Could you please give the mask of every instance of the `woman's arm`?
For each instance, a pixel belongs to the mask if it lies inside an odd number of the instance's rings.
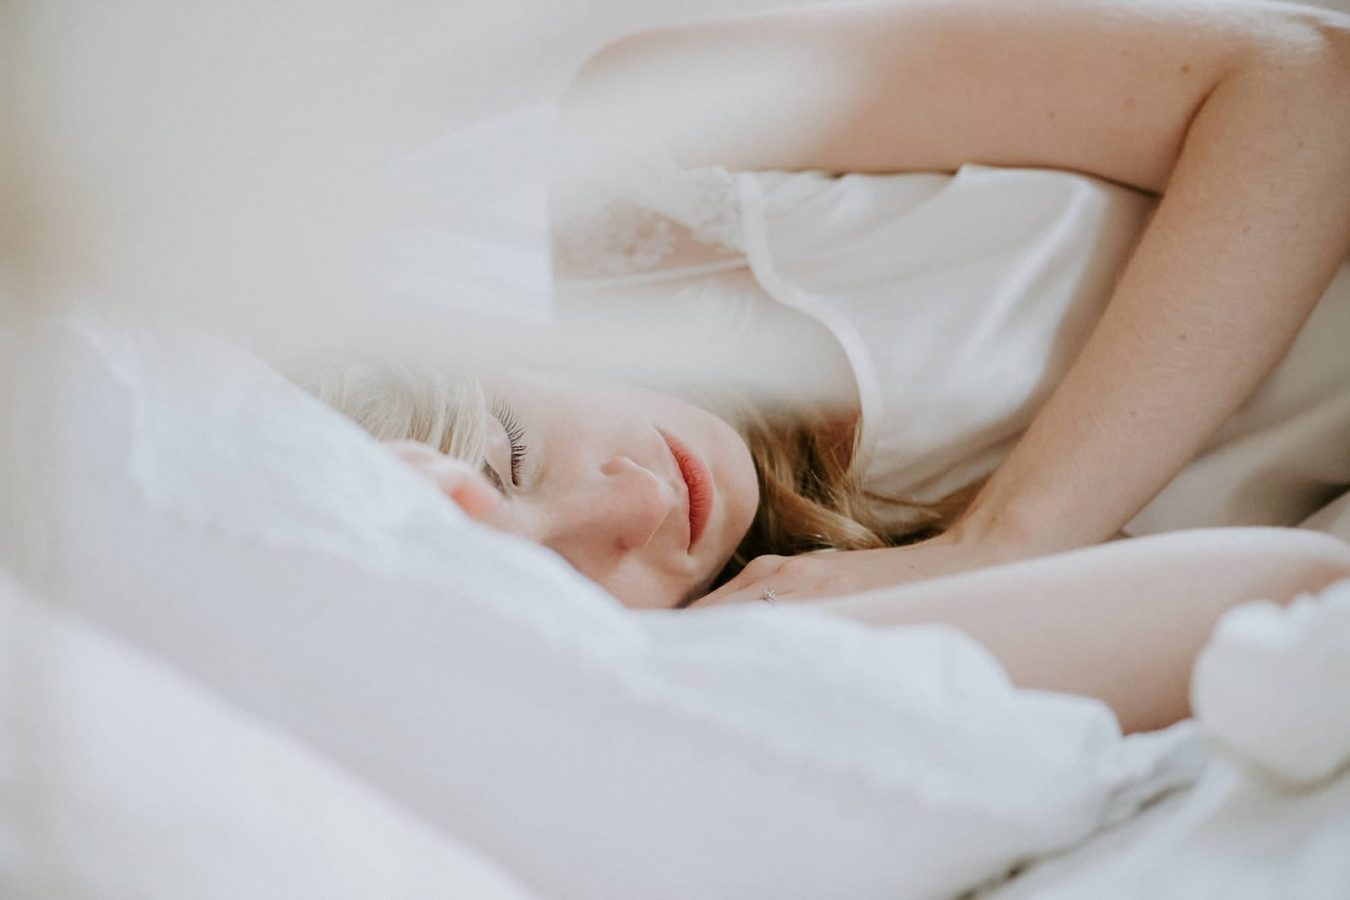
[[[1341,32],[1322,43],[1278,45],[1247,57],[1215,85],[1193,117],[1156,214],[1083,351],[1015,449],[973,503],[952,536],[957,540],[998,541],[1027,556],[1095,543],[1112,536],[1189,461],[1280,361],[1350,248],[1350,43]]]
[[[1330,536],[1289,529],[1214,529],[1142,538],[834,600],[810,602],[815,608],[880,626],[928,623],[949,624],[971,635],[995,655],[1018,686],[1080,694],[1103,700],[1113,709],[1126,732],[1160,728],[1189,715],[1189,680],[1194,661],[1220,615],[1242,601],[1263,599],[1286,604],[1298,596],[1350,575],[1350,545]]]
[[[583,69],[565,103],[578,146],[664,143],[688,164],[719,163],[733,167],[878,171],[954,168],[966,161],[1074,169],[1163,194],[1159,209],[1081,355],[1020,442],[943,544],[965,548],[969,566],[1093,544],[1113,535],[1192,458],[1279,361],[1350,247],[1350,19],[1282,3],[1006,2],[971,0],[794,12],[645,32],[604,49]],[[959,571],[961,554],[945,553],[932,571]],[[912,577],[923,577],[928,554],[899,565]]]

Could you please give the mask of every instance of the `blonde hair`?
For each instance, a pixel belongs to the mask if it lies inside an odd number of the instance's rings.
[[[456,369],[441,371],[381,362],[364,361],[349,363],[304,364],[288,367],[287,373],[296,384],[345,415],[378,440],[413,440],[427,445],[477,468],[484,463],[486,442],[486,415],[491,407],[485,390],[478,380]]]
[[[894,546],[926,538],[948,527],[978,484],[936,504],[914,503],[865,491],[852,464],[856,445],[838,441],[837,421],[820,410],[765,411],[743,401],[729,407],[724,401],[712,404],[741,434],[749,447],[759,481],[760,503],[750,528],[713,585],[729,580],[752,559],[765,554],[792,555],[824,549],[853,550]],[[361,426],[377,440],[416,440],[476,467],[483,464],[487,415],[492,406],[481,383],[463,370],[438,371],[380,362],[307,366],[287,372],[296,383]],[[889,507],[903,507],[914,526],[900,533],[886,531],[876,510]]]

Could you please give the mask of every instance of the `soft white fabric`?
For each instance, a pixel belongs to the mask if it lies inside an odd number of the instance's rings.
[[[1085,343],[1153,205],[1138,194],[1088,177],[1062,172],[988,169],[966,166],[954,176],[919,175],[826,179],[810,174],[738,175],[748,260],[760,284],[775,298],[810,313],[830,328],[852,361],[863,405],[859,462],[867,485],[877,491],[932,502],[994,469]],[[1280,366],[1189,466],[1124,529],[1131,534],[1223,525],[1296,525],[1326,501],[1328,492],[1350,484],[1350,306],[1350,265],[1343,266]]]
[[[1345,702],[1350,669],[1350,582],[1343,581],[1282,609],[1266,603],[1245,604],[1230,611],[1220,623],[1197,663],[1191,696],[1199,726],[1215,745],[1197,785],[1164,799],[1132,821],[1101,834],[1070,854],[1036,863],[1009,884],[982,897],[986,900],[1073,900],[1080,898],[1182,900],[1211,897],[1227,900],[1328,900],[1345,896],[1350,879],[1350,705]]]
[[[857,461],[866,486],[879,493],[932,503],[992,471],[1068,367],[1101,312],[1114,279],[1129,254],[1151,205],[1135,192],[1069,173],[965,166],[954,176],[930,174],[828,178],[813,174],[740,175],[745,245],[753,272],[770,295],[816,317],[829,328],[849,356],[858,385],[862,416]]]
[[[1350,777],[1343,775],[1316,790],[1295,792],[1285,790],[1220,756],[1215,756],[1195,786],[1165,798],[1133,820],[1104,833],[1072,852],[1036,864],[999,889],[976,895],[982,900],[1135,900],[1211,900],[1342,900],[1350,883]]]
[[[752,346],[756,333],[776,328],[777,314],[765,307],[764,298],[805,314],[824,326],[814,345],[792,344],[784,352],[796,369],[831,368],[819,338],[827,334],[847,359],[862,414],[858,462],[867,488],[881,494],[932,503],[995,469],[1078,353],[1095,324],[1154,204],[1145,195],[1069,172],[963,167],[958,173],[828,177],[818,173],[731,173],[718,169],[681,170],[655,152],[639,165],[613,166],[582,184],[561,186],[566,216],[557,222],[569,296],[587,292],[616,304],[615,286],[645,285],[664,296],[630,296],[647,307],[678,303],[696,331],[727,330]],[[1189,466],[1124,529],[1131,534],[1223,525],[1296,525],[1350,483],[1350,279],[1350,263],[1342,268],[1282,364]],[[613,235],[664,234],[664,241],[630,253]],[[573,246],[569,233],[583,246],[608,246],[602,265]],[[880,512],[897,528],[913,518],[906,510],[883,507]]]
[[[1324,590],[1317,598],[1303,596],[1286,609],[1269,603],[1247,604],[1230,611],[1217,625],[1213,639],[1196,663],[1191,700],[1206,734],[1243,760],[1266,770],[1270,775],[1304,787],[1326,779],[1350,763],[1350,702],[1345,702],[1350,681],[1350,580]]]
[[[1130,534],[1140,534],[1211,525],[1298,525],[1336,495],[1350,489],[1350,349],[1350,265],[1343,265],[1284,359],[1264,384],[1211,440],[1205,452],[1190,464],[1126,527]]]
[[[159,662],[23,596],[0,574],[0,792],[0,895],[11,899],[251,900],[445,898],[449,900],[528,900],[545,896],[527,892],[471,847],[433,830],[294,739],[252,719]]]
[[[627,323],[611,344],[633,348],[624,360],[608,350],[608,363],[667,387],[658,360],[696,369],[716,368],[709,380],[736,384],[771,403],[857,398],[863,414],[859,463],[868,486],[879,493],[932,502],[986,474],[1000,462],[1067,367],[1094,326],[1154,204],[1135,191],[1069,172],[965,167],[956,174],[827,177],[818,173],[733,173],[715,167],[683,171],[654,151],[649,159],[607,161],[582,177],[559,177],[550,188],[563,313],[583,309],[595,320]],[[1297,525],[1350,483],[1350,307],[1350,269],[1343,266],[1282,364],[1189,466],[1125,528],[1131,535],[1221,525]],[[428,171],[459,170],[466,144],[480,144],[473,184],[513,183],[512,190],[473,190],[478,203],[497,203],[496,221],[539,216],[549,174],[536,149],[550,139],[551,111],[541,107],[477,130],[469,141],[445,142],[421,160]],[[542,227],[517,228],[494,239],[516,258],[542,253]],[[403,281],[425,279],[432,268],[405,252]],[[883,510],[897,527],[910,522],[905,508]],[[1309,527],[1335,527],[1325,515]]]
[[[59,328],[47,355],[54,368],[50,465],[55,496],[54,595],[62,605],[195,677],[231,704],[317,749],[422,819],[483,849],[541,892],[557,898],[815,897],[937,897],[996,876],[1016,861],[1068,847],[1195,772],[1190,729],[1122,739],[1106,707],[1086,699],[1013,690],[990,655],[960,633],[937,627],[881,631],[803,611],[754,606],[689,613],[634,614],[621,608],[545,550],[469,525],[435,490],[348,423],[253,362],[212,343],[83,324]]]
[[[1323,508],[1303,522],[1300,527],[1327,532],[1338,536],[1350,542],[1350,491],[1347,492]]]

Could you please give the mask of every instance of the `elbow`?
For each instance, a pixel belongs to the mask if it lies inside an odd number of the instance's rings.
[[[560,98],[560,106],[564,115],[622,101],[632,103],[635,97],[644,98],[650,96],[655,81],[677,74],[678,54],[671,51],[680,49],[682,40],[692,26],[659,26],[626,34],[603,45],[583,61],[565,87]]]
[[[681,85],[686,66],[681,53],[684,34],[679,26],[667,26],[630,33],[603,46],[583,62],[563,90],[558,102],[560,137],[589,151],[604,150],[604,154],[614,158],[669,137],[669,130],[684,118],[676,108],[681,98]]]
[[[1332,14],[1316,29],[1315,45],[1312,51],[1315,71],[1312,91],[1320,100],[1331,137],[1327,156],[1328,170],[1343,179],[1350,179],[1350,15]],[[1350,252],[1350,235],[1348,235],[1343,252]]]
[[[1339,65],[1343,76],[1350,72],[1350,14],[1324,10],[1313,16],[1308,26],[1311,32],[1310,40],[1316,51],[1325,54]]]
[[[639,35],[626,35],[603,45],[584,60],[564,87],[560,102],[563,111],[567,112],[585,104],[593,93],[611,78],[615,69],[621,69],[626,61],[635,56],[634,44]]]
[[[1281,537],[1284,541],[1282,558],[1275,565],[1284,564],[1286,579],[1282,590],[1273,591],[1268,599],[1286,607],[1301,595],[1318,593],[1329,585],[1350,578],[1350,543],[1332,535],[1299,529],[1290,529]]]
[[[1350,123],[1350,15],[1329,13],[1318,17],[1307,40],[1308,47],[1307,52],[1316,75],[1324,84],[1331,96],[1340,100],[1330,112],[1338,114],[1342,124]]]
[[[1244,48],[1231,59],[1229,69],[1209,97],[1243,98],[1233,105],[1260,135],[1253,146],[1269,148],[1304,169],[1335,181],[1350,176],[1350,15],[1300,6],[1268,12],[1251,24]]]
[[[1267,74],[1297,77],[1321,96],[1333,101],[1326,111],[1343,119],[1350,115],[1350,15],[1305,7],[1295,7],[1269,13],[1256,29],[1256,36],[1242,60],[1242,68]]]
[[[1336,14],[1322,31],[1323,53],[1327,58],[1328,77],[1331,81],[1333,93],[1342,99],[1337,108],[1342,125],[1350,141],[1350,15]]]
[[[622,37],[603,46],[584,60],[567,83],[558,99],[555,129],[555,176],[570,177],[586,172],[599,160],[620,155],[628,148],[622,146],[639,132],[624,126],[637,115],[634,106],[638,100],[632,87],[642,83],[642,75],[632,70],[641,63],[640,34]]]
[[[1273,57],[1316,59],[1325,57],[1346,62],[1350,49],[1350,15],[1332,10],[1291,4],[1266,9],[1259,18],[1250,21],[1253,38],[1250,47],[1257,55],[1269,55]]]
[[[630,47],[632,40],[630,36],[620,38],[603,46],[585,59],[565,85],[558,102],[561,124],[570,129],[576,128],[578,123],[588,118],[595,108],[604,104],[603,98],[596,96],[603,93],[607,84],[612,84],[614,79],[613,73],[616,68],[622,68],[623,60],[631,55]]]

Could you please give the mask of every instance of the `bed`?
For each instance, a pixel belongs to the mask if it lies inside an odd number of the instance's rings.
[[[197,28],[168,5],[149,1],[110,13],[59,3],[25,7],[29,57],[40,70],[66,73],[39,88],[53,173],[81,173],[84,192],[55,191],[48,213],[86,239],[88,280],[18,305],[5,325],[5,575],[0,584],[0,894],[24,897],[302,897],[644,898],[1175,897],[1325,898],[1350,896],[1350,584],[1334,585],[1286,610],[1256,600],[1226,616],[1196,666],[1193,719],[1161,732],[1123,736],[1106,706],[1080,697],[1017,690],[980,644],[942,626],[876,630],[810,610],[756,605],[691,613],[629,613],[546,551],[474,525],[353,426],[288,383],[271,363],[290,354],[365,341],[427,352],[421,336],[438,329],[437,352],[483,350],[469,322],[543,328],[550,316],[541,180],[523,176],[543,159],[525,135],[549,114],[531,100],[588,46],[666,15],[662,9],[530,7],[554,39],[508,43],[523,63],[488,92],[464,92],[448,116],[426,95],[396,90],[422,81],[439,35],[500,41],[524,6],[470,17],[339,4],[321,41],[307,37],[310,18],[246,4]],[[143,113],[154,83],[167,110],[194,92],[161,82],[167,65],[183,66],[220,105],[197,132],[146,119],[162,143],[112,139],[120,115],[92,115],[90,82],[117,73],[118,113]],[[222,37],[289,61],[207,75]],[[311,165],[362,110],[398,126]],[[246,191],[204,143],[233,140],[260,156]],[[351,46],[377,46],[366,71],[345,73],[339,104],[322,78]],[[434,72],[454,84],[502,70],[468,52]],[[336,183],[380,186],[324,206]],[[311,265],[355,245],[355,268]],[[56,65],[62,39],[82,48],[79,65]],[[333,216],[278,253],[321,207]],[[266,146],[250,143],[259,125],[285,123]],[[116,44],[139,28],[164,42]],[[184,192],[148,190],[156,173]],[[384,298],[373,311],[352,280]],[[277,97],[253,110],[230,100]],[[391,113],[381,100],[414,97]],[[290,72],[271,93],[260,82]],[[188,215],[203,202],[219,216]]]

